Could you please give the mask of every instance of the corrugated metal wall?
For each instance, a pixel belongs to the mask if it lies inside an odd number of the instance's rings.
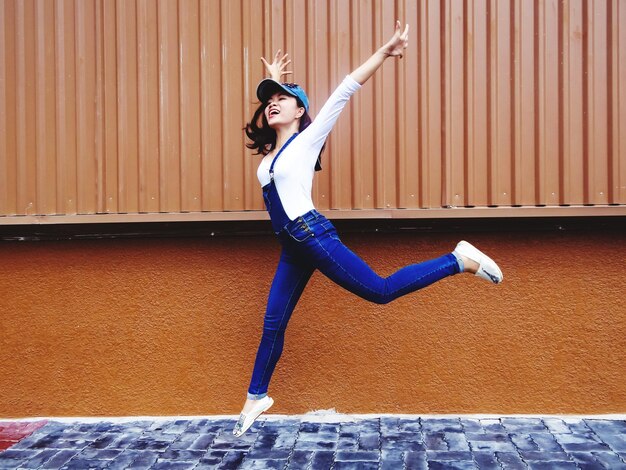
[[[390,36],[395,17],[411,24],[410,45],[403,61],[391,61],[354,97],[332,133],[324,157],[325,170],[317,175],[314,195],[319,209],[388,209],[480,206],[626,205],[626,0],[449,0],[445,1],[375,0],[364,1],[245,0],[0,0],[0,216],[211,212],[217,218],[229,211],[262,211],[262,201],[255,172],[259,159],[244,148],[243,126],[255,108],[254,88],[264,72],[259,57],[281,47],[293,57],[294,79],[306,86],[314,115],[337,83]]]

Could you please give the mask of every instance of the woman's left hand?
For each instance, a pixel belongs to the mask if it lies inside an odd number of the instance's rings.
[[[271,64],[262,56],[261,59],[267,71],[270,75],[273,80],[280,82],[283,75],[292,74],[292,71],[286,71],[285,69],[291,62],[291,60],[288,60],[288,54],[284,53],[281,57],[281,51],[279,48],[275,55],[274,60]]]
[[[406,24],[404,31],[401,31],[401,26],[400,21],[396,21],[395,27],[395,31],[393,37],[383,46],[378,50],[387,56],[392,56],[402,58],[403,56],[403,51],[408,45],[408,38],[409,26],[410,25]]]

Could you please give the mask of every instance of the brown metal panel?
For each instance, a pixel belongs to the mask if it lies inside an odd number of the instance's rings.
[[[18,183],[17,206],[17,213],[26,215],[37,213],[36,202],[37,161],[36,142],[32,137],[36,134],[35,101],[35,61],[34,20],[34,2],[30,0],[24,0],[16,2],[16,24],[17,86],[17,179]]]
[[[487,137],[487,66],[486,45],[487,41],[486,16],[486,0],[470,0],[467,4],[465,23],[466,33],[466,73],[465,90],[466,95],[465,128],[466,177],[465,200],[465,205],[479,206],[487,204],[487,195],[485,186],[482,182],[486,173]]]
[[[37,213],[56,214],[56,163],[55,148],[54,77],[54,28],[53,19],[54,3],[42,0],[37,0],[35,4],[36,64],[36,145],[37,171],[37,198],[36,209]]]
[[[418,133],[418,91],[416,85],[418,72],[418,54],[405,54],[399,65],[398,86],[398,119],[402,124],[398,126],[398,208],[418,208],[418,178],[419,172],[417,155],[419,146]],[[417,2],[399,2],[399,9],[405,10],[398,13],[404,19],[406,23],[411,24],[413,36],[415,38],[418,25],[418,14],[419,10]],[[359,139],[355,135],[355,142]]]
[[[422,89],[425,112],[423,116],[424,154],[421,175],[422,194],[423,208],[440,207],[442,203],[442,186],[443,172],[442,161],[443,151],[442,132],[443,128],[442,69],[442,61],[441,52],[443,47],[441,34],[442,8],[443,3],[435,2],[424,2],[425,38],[424,37],[425,46],[423,68],[425,72],[424,85]]]
[[[491,205],[511,205],[511,157],[513,148],[512,143],[512,104],[511,87],[513,83],[511,72],[512,57],[511,44],[512,31],[510,22],[511,16],[511,3],[503,1],[493,1],[491,28],[492,36],[491,52],[492,78],[491,97],[492,109],[492,155],[490,171]]]
[[[330,153],[330,159],[328,167],[331,184],[330,189],[330,208],[335,209],[346,209],[352,207],[352,180],[351,176],[353,156],[350,135],[350,119],[351,110],[348,106],[339,118],[333,129],[328,146]],[[329,11],[330,39],[334,52],[331,56],[330,66],[331,90],[341,81],[346,74],[350,72],[349,67],[351,60],[350,40],[351,18],[348,2],[335,2]]]
[[[539,141],[537,159],[538,157],[538,183],[539,199],[536,203],[540,204],[555,205],[559,204],[559,193],[560,189],[559,178],[559,101],[560,97],[559,82],[559,71],[560,57],[558,47],[560,43],[558,35],[558,0],[546,0],[544,8],[539,8],[538,47],[539,76],[538,91],[538,111]]]
[[[561,190],[563,194],[562,201],[571,204],[584,204],[583,165],[584,158],[583,135],[584,118],[583,109],[583,31],[582,0],[571,0],[563,6],[563,66],[562,141],[563,151],[562,186]]]
[[[16,138],[17,130],[16,107],[16,73],[15,40],[16,36],[15,15],[15,2],[8,0],[3,0],[0,4],[0,127],[0,208],[2,214],[13,215],[17,214],[17,183]]]
[[[76,130],[76,86],[75,53],[75,20],[74,3],[58,0],[56,4],[55,17],[55,30],[56,42],[55,46],[57,66],[56,71],[56,124],[57,144],[56,148],[57,160],[57,185],[58,191],[57,204],[59,213],[72,215],[77,213]]]
[[[306,92],[311,96],[310,108],[313,118],[325,102],[323,97],[329,96],[331,90],[328,57],[327,52],[331,46],[329,42],[329,15],[327,2],[316,2],[310,14],[311,28],[308,37],[316,47],[309,49],[308,58],[312,72],[307,78],[311,80]],[[323,153],[322,161],[324,170],[316,175],[313,185],[313,197],[320,209],[324,210],[330,208],[330,185],[329,178],[330,172],[326,171],[332,164],[332,154],[330,142],[328,142]],[[268,50],[266,46],[266,53],[270,53],[273,47],[271,42]],[[271,26],[266,16],[266,30]],[[293,77],[297,81],[302,81],[297,77]],[[265,37],[272,37],[267,33]],[[330,139],[334,138],[331,132]]]
[[[535,101],[536,85],[535,78],[536,74],[535,47],[536,26],[534,20],[536,13],[536,3],[523,1],[516,3],[517,9],[516,13],[517,35],[516,72],[515,107],[516,114],[515,131],[516,148],[515,185],[515,198],[514,203],[520,205],[532,205],[536,204],[535,157],[536,143],[537,138],[535,125],[536,113]]]
[[[354,209],[373,209],[375,203],[374,196],[375,192],[374,185],[374,135],[372,131],[374,124],[373,116],[374,100],[374,87],[369,83],[358,92],[350,104],[353,118],[352,135],[353,139],[352,172]],[[374,46],[372,38],[372,2],[368,1],[356,2],[353,6],[352,16],[353,20],[353,29],[352,34],[354,45],[352,52],[352,66],[356,66],[370,55]]]
[[[199,20],[198,1],[179,2],[180,80],[180,104],[181,114],[180,131],[181,153],[181,178],[182,212],[201,211],[201,169],[200,146],[200,106],[199,83],[200,79],[199,68]]]
[[[241,25],[242,8],[241,1],[232,1],[221,4],[222,38],[222,80],[225,85],[223,89],[223,111],[224,126],[223,131],[224,139],[223,148],[225,200],[223,209],[229,211],[243,209],[245,189],[243,183],[244,160],[250,156],[242,147],[242,138],[241,129],[243,121],[240,113],[244,106],[241,91],[243,87],[241,70],[243,66],[241,52],[242,48]]]
[[[119,189],[119,211],[124,213],[139,212],[138,138],[138,98],[136,2],[130,2],[118,0],[116,4],[117,23],[117,68],[118,98],[119,102],[117,123],[118,127]]]
[[[202,111],[201,115],[202,127],[202,170],[203,192],[203,209],[211,211],[221,211],[224,206],[223,162],[224,158],[223,145],[222,91],[223,87],[221,69],[222,46],[221,35],[221,2],[217,0],[202,0],[200,4],[201,20],[201,91]],[[251,69],[256,71],[255,76],[260,76],[260,69]],[[255,159],[247,154],[248,159]],[[250,113],[245,116],[249,119]]]
[[[464,4],[462,0],[451,0],[446,11],[445,30],[444,34],[445,40],[445,121],[444,133],[445,137],[445,164],[444,168],[445,180],[443,205],[455,207],[466,205],[466,196],[465,191],[467,178],[466,167],[467,148],[466,127],[466,94],[465,85],[467,78],[465,74],[466,41],[465,32],[465,19]]]
[[[77,82],[76,96],[77,120],[77,184],[78,198],[77,203],[78,213],[83,214],[94,213],[97,208],[97,186],[93,183],[97,180],[96,163],[95,133],[96,115],[96,93],[95,36],[95,2],[80,2],[76,2],[76,60]]]
[[[138,149],[139,171],[139,203],[141,212],[159,212],[160,207],[159,182],[159,130],[158,98],[159,94],[158,69],[158,32],[157,9],[151,0],[137,0],[138,92]]]
[[[589,8],[588,16],[589,26],[588,61],[588,76],[589,96],[592,98],[589,103],[589,181],[589,202],[593,204],[606,204],[608,200],[608,124],[608,78],[607,35],[608,27],[607,9],[608,1],[593,1],[588,2]]]
[[[626,79],[626,34],[626,6],[623,1],[615,1],[613,10],[614,20],[613,36],[615,39],[613,43],[613,83],[615,92],[613,96],[613,117],[611,121],[613,125],[613,175],[614,199],[610,203],[617,204],[626,204]]]
[[[118,127],[117,123],[118,107],[117,66],[116,2],[110,1],[102,1],[102,19],[103,41],[102,49],[103,59],[103,92],[103,131],[103,155],[101,179],[104,203],[103,212],[108,213],[118,213],[119,207],[118,154]]]
[[[180,157],[179,125],[180,127],[178,52],[178,18],[177,3],[170,0],[159,0],[158,5],[159,88],[159,147],[160,169],[160,208],[162,212],[179,212],[181,208]]]

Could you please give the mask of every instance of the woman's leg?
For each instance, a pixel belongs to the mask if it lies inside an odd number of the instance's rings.
[[[248,393],[248,398],[252,400],[263,398],[267,393],[270,380],[283,349],[285,331],[290,317],[304,289],[314,270],[312,266],[300,262],[286,250],[283,249],[273,282],[270,290],[264,322],[263,333],[258,350]]]
[[[385,304],[397,298],[425,287],[446,277],[459,273],[461,270],[458,259],[453,254],[449,254],[417,264],[413,264],[400,269],[388,277],[384,278],[375,273],[364,261],[349,249],[340,241],[332,224],[323,220],[320,224],[325,225],[323,233],[312,227],[316,235],[309,238],[301,246],[313,260],[315,265],[322,273],[341,286],[365,299],[376,303]]]

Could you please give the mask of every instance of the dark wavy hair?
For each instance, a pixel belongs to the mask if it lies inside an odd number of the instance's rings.
[[[261,103],[254,113],[251,121],[247,123],[244,129],[247,136],[251,141],[245,145],[250,149],[255,150],[254,155],[266,155],[276,148],[276,131],[269,126],[264,111],[269,103]],[[313,122],[306,110],[300,119],[298,132],[302,132]],[[325,147],[325,143],[321,150],[315,167],[316,171],[321,170],[321,155]],[[298,105],[303,108],[302,103],[298,100]]]

